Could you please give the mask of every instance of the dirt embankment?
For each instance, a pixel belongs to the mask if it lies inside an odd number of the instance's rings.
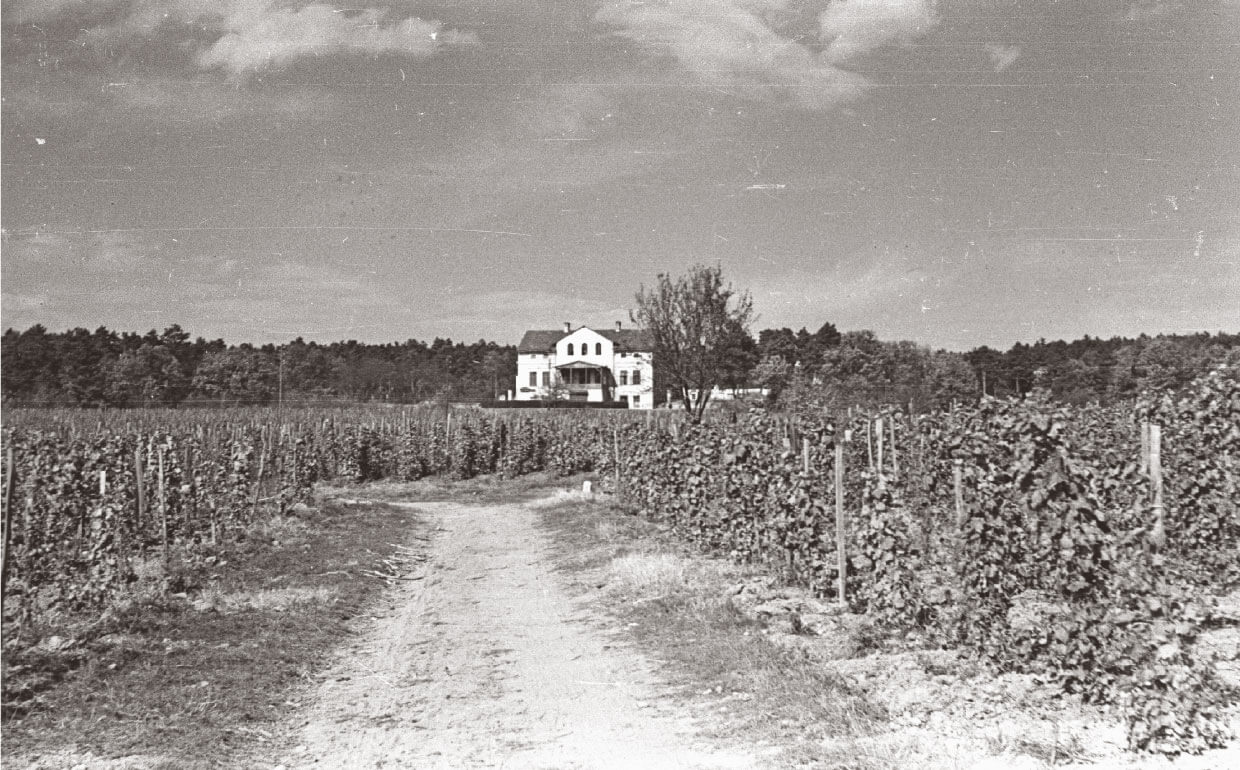
[[[564,591],[552,570],[547,537],[533,524],[537,513],[518,505],[475,506],[452,503],[410,503],[430,525],[426,559],[397,587],[371,627],[349,646],[326,675],[293,740],[297,747],[272,760],[287,767],[552,768],[716,768],[754,766],[754,757],[700,741],[692,718],[660,696],[662,687],[649,663],[614,637],[585,622],[584,610]]]

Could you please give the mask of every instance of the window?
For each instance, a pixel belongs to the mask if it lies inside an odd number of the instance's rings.
[[[641,370],[634,370],[632,373],[632,384],[637,385],[641,384]]]
[[[533,387],[537,385],[537,373],[532,371],[529,374],[529,381],[530,379],[529,385]]]
[[[549,387],[549,372],[545,371],[542,374],[542,383],[543,387]]]
[[[621,371],[619,374],[619,385],[623,386],[628,385],[628,371]]]
[[[601,343],[596,343],[595,348],[595,354],[598,355],[602,355],[602,348]]]
[[[574,344],[570,342],[567,346],[567,355],[571,357],[574,353]]]
[[[631,405],[635,407],[639,406],[641,397],[638,395],[632,395],[631,398]]]

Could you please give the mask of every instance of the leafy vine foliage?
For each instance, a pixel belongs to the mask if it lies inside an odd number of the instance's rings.
[[[1037,392],[1020,400],[985,399],[975,405],[913,418],[890,410],[838,420],[825,415],[785,416],[758,410],[696,424],[654,415],[404,415],[393,420],[332,415],[264,423],[239,418],[175,425],[150,424],[79,432],[59,427],[9,429],[3,439],[15,458],[11,566],[5,608],[27,613],[54,608],[97,609],[132,578],[131,559],[169,544],[191,549],[241,534],[254,517],[282,511],[305,496],[319,478],[416,480],[424,477],[598,472],[600,486],[701,549],[765,567],[826,597],[838,591],[836,540],[845,541],[847,603],[893,628],[916,632],[928,644],[963,645],[1002,670],[1034,672],[1093,702],[1113,704],[1126,717],[1131,748],[1172,754],[1218,746],[1227,738],[1219,712],[1237,697],[1215,679],[1212,663],[1194,644],[1202,630],[1223,620],[1202,597],[1240,585],[1240,372],[1232,365],[1202,377],[1177,394],[1147,393],[1130,405],[1066,407]],[[1157,517],[1149,464],[1141,456],[1144,423],[1161,425],[1165,516]],[[835,457],[843,458],[844,533],[837,532]]]
[[[602,458],[601,439],[612,435],[604,424],[561,417],[542,418],[408,414],[397,420],[353,419],[336,415],[259,423],[241,410],[212,420],[176,412],[166,424],[129,424],[80,430],[74,422],[8,429],[4,435],[5,457],[13,456],[12,525],[5,594],[5,617],[25,617],[55,609],[94,610],[104,606],[134,578],[133,559],[171,547],[204,552],[217,543],[244,536],[247,525],[257,518],[282,513],[306,497],[320,478],[360,482],[382,479],[410,481],[436,475],[460,479],[494,473],[510,477],[546,469],[564,475],[593,470]]]
[[[1171,753],[1221,746],[1227,736],[1219,711],[1237,696],[1215,680],[1212,664],[1193,645],[1200,631],[1220,620],[1197,596],[1240,584],[1240,518],[1236,481],[1240,454],[1240,386],[1234,366],[1204,376],[1179,395],[1151,394],[1126,407],[1065,407],[1036,392],[1021,401],[986,399],[974,406],[910,420],[890,412],[880,415],[895,439],[888,459],[877,457],[873,414],[838,425],[824,418],[789,419],[757,412],[732,425],[709,424],[676,431],[646,426],[625,427],[620,479],[625,496],[645,515],[667,521],[689,541],[745,562],[759,562],[827,596],[836,591],[833,442],[846,431],[869,439],[844,445],[848,604],[896,628],[919,630],[931,643],[964,644],[1002,669],[1037,673],[1094,702],[1115,704],[1127,719],[1131,748]],[[1156,524],[1150,478],[1141,461],[1142,422],[1162,424],[1168,508],[1164,532]],[[961,479],[957,511],[953,478],[958,466]]]

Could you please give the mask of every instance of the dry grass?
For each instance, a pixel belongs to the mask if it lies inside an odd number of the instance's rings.
[[[614,558],[608,566],[605,580],[608,591],[631,600],[648,601],[685,593],[690,590],[690,562],[682,557],[669,553],[635,553]]]
[[[593,494],[586,495],[579,487],[564,489],[556,489],[550,494],[531,500],[526,503],[528,507],[538,510],[545,510],[553,508],[558,508],[593,502],[597,496]]]
[[[408,509],[379,504],[342,506],[326,503],[294,517],[279,517],[251,527],[242,542],[208,555],[174,552],[168,563],[157,557],[134,564],[139,580],[100,618],[60,617],[17,635],[5,628],[4,767],[40,766],[44,767],[101,766],[104,758],[120,759],[107,765],[175,768],[244,767],[257,745],[280,740],[279,730],[329,653],[352,633],[350,621],[381,596],[386,583],[362,573],[387,558],[399,558],[397,544],[410,540],[418,525]],[[63,646],[47,644],[51,637],[59,637]],[[35,755],[45,755],[40,765],[31,764]]]
[[[215,586],[208,586],[192,602],[193,608],[200,612],[234,613],[249,610],[283,612],[306,605],[329,605],[335,602],[339,596],[338,588],[331,586],[299,587],[234,591],[230,592]]]
[[[877,749],[870,758],[856,751],[846,763],[820,764],[823,742],[832,738],[856,739],[873,733],[884,721],[884,713],[838,678],[798,653],[773,643],[759,624],[738,610],[729,599],[731,587],[754,573],[730,564],[689,553],[672,542],[661,528],[614,508],[605,498],[573,500],[563,493],[537,506],[557,542],[557,561],[583,593],[626,628],[641,651],[665,662],[666,675],[677,685],[679,697],[703,715],[703,725],[714,725],[718,737],[770,749],[775,766],[892,767]]]

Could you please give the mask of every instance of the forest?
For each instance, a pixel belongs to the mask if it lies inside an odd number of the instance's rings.
[[[1,348],[0,390],[5,406],[137,407],[141,406],[352,403],[367,402],[483,401],[503,396],[511,386],[516,368],[516,347],[482,340],[469,344],[442,338],[370,345],[353,340],[323,344],[296,339],[283,345],[228,344],[222,339],[193,338],[178,325],[143,333],[77,328],[56,334],[36,324],[23,331],[5,330]],[[880,340],[872,331],[839,331],[827,322],[816,331],[768,328],[734,343],[721,374],[722,387],[768,387],[771,404],[788,408],[889,403],[907,404],[917,411],[986,395],[1022,395],[1040,387],[1065,404],[1108,403],[1126,399],[1146,388],[1174,390],[1221,363],[1240,361],[1240,334],[1205,334],[1099,338],[1014,344],[1006,352],[983,346],[963,353],[931,349],[913,342]]]

